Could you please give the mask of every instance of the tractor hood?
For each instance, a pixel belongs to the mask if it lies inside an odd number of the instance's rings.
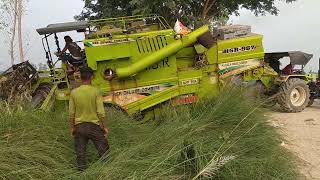
[[[290,58],[290,63],[293,65],[300,65],[305,66],[310,61],[313,56],[313,54],[309,54],[304,52],[298,51],[291,51],[289,52],[285,52],[267,53],[265,55],[265,59],[270,60],[274,60],[279,61],[281,58],[288,57]]]
[[[44,28],[37,29],[37,32],[41,35],[57,33],[62,32],[72,31],[76,31],[83,30],[90,26],[89,22],[87,21],[80,21],[76,22],[60,23],[55,24],[51,24]]]

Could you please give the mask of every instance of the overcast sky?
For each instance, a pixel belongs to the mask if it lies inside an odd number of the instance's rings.
[[[269,15],[260,17],[255,17],[251,12],[244,10],[240,11],[241,15],[236,17],[232,16],[230,21],[234,24],[242,24],[251,25],[254,32],[259,33],[264,35],[264,46],[267,52],[297,50],[301,50],[315,55],[312,61],[306,70],[309,71],[310,69],[317,70],[318,68],[318,59],[320,55],[320,46],[318,45],[320,41],[320,23],[316,17],[320,17],[320,13],[319,9],[320,5],[320,0],[299,0],[296,2],[291,4],[287,4],[279,2],[277,6],[280,10],[279,16],[273,16]],[[45,57],[42,49],[41,38],[34,30],[52,23],[73,21],[73,17],[81,12],[84,3],[80,0],[29,0],[26,15],[24,18],[24,31],[26,35],[25,39],[28,43],[26,48],[27,52],[26,53],[27,59],[35,63],[45,62]],[[5,38],[2,33],[0,39],[0,69],[3,69],[9,66],[10,59],[8,55],[8,45],[4,44]],[[77,39],[82,37],[76,36]]]
[[[40,62],[46,63],[45,54],[43,50],[41,41],[41,37],[36,31],[37,28],[45,27],[49,24],[55,23],[64,22],[74,21],[74,15],[80,14],[81,11],[84,5],[83,1],[79,0],[29,0],[26,9],[26,14],[23,20],[23,23],[25,35],[24,39],[28,42],[25,46],[26,52],[26,59],[36,64]],[[10,64],[10,58],[8,54],[8,46],[4,43],[7,39],[3,35],[1,32],[0,41],[0,70],[6,69]],[[54,46],[50,47],[54,49]],[[73,34],[74,33],[68,33]]]

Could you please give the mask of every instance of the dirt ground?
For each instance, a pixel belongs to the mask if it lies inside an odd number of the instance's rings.
[[[272,125],[277,128],[284,134],[285,140],[281,145],[287,148],[293,152],[297,156],[299,160],[299,167],[301,171],[306,177],[307,180],[320,180],[320,102],[315,102],[315,104],[304,111],[300,113],[287,113],[273,112],[271,113],[272,121]]]

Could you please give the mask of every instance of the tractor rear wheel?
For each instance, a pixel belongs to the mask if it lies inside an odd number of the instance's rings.
[[[309,104],[310,98],[310,91],[308,86],[305,82],[304,80],[297,78],[294,78],[290,79],[281,85],[277,99],[279,104],[284,111],[288,112],[292,112],[294,113],[303,111],[307,106]]]

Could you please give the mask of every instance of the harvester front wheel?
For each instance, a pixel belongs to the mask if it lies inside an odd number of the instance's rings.
[[[52,87],[48,84],[43,84],[39,86],[34,93],[32,97],[31,103],[31,107],[34,109],[39,107],[45,100],[50,92],[51,88]]]
[[[310,98],[310,91],[308,86],[305,82],[304,80],[297,78],[294,78],[290,79],[281,85],[277,99],[279,104],[284,111],[288,112],[292,112],[294,113],[303,111],[307,106],[309,104]]]

